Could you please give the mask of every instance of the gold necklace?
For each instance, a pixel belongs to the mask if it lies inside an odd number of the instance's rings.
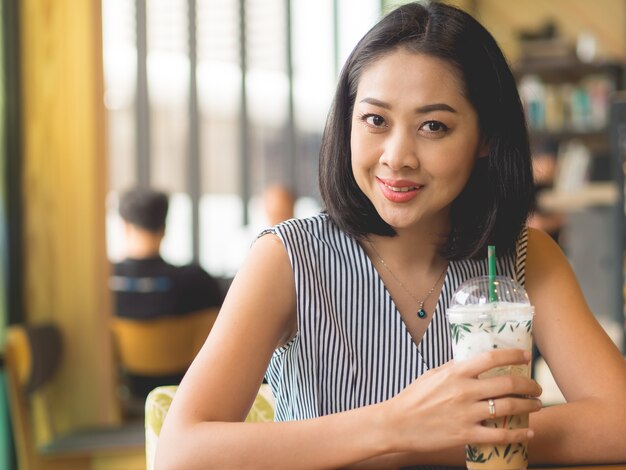
[[[435,288],[447,270],[447,263],[446,266],[437,279],[435,283],[430,289],[422,300],[417,299],[413,294],[400,280],[393,272],[380,255],[372,241],[368,240],[369,244],[381,263],[393,278],[406,293],[414,300],[418,303],[419,307],[417,312],[417,316],[421,319],[427,318],[427,313],[423,307],[425,303],[430,296],[434,292]]]

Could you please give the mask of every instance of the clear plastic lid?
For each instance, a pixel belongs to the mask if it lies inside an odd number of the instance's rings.
[[[531,305],[525,289],[513,279],[502,276],[496,276],[491,287],[489,276],[480,276],[469,279],[460,285],[453,295],[448,311],[448,315],[451,320],[455,317],[462,316],[473,316],[480,312],[483,315],[490,316],[497,313],[498,318],[502,319],[509,316],[519,318],[519,314],[532,316],[534,310]]]
[[[488,276],[479,276],[467,280],[458,287],[453,296],[451,306],[457,305],[462,306],[481,304],[486,304],[494,301],[521,304],[531,304],[525,290],[521,285],[514,280],[510,278],[502,276],[496,276],[493,285],[493,293],[496,299],[490,299],[490,285]]]

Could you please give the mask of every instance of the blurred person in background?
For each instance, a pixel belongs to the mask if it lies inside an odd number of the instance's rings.
[[[123,222],[126,248],[125,259],[113,265],[113,275],[109,283],[115,296],[115,315],[119,317],[146,320],[169,315],[181,315],[222,305],[223,296],[217,280],[196,264],[176,266],[165,261],[160,254],[161,243],[165,235],[169,198],[165,193],[145,188],[135,188],[124,193],[120,198],[119,212]]]
[[[558,144],[554,142],[548,141],[536,146],[533,150],[532,159],[532,163],[534,182],[535,187],[534,192],[534,209],[528,221],[528,226],[542,230],[549,234],[556,242],[562,245],[560,238],[562,229],[565,223],[565,216],[563,213],[541,207],[540,202],[541,194],[553,189],[556,172],[557,160]]]
[[[161,243],[165,235],[169,198],[165,193],[145,188],[135,188],[121,195],[119,213],[122,219],[125,238],[125,259],[113,265],[110,287],[114,295],[114,314],[121,319],[146,322],[165,317],[179,317],[181,322],[184,316],[203,312],[202,318],[207,317],[208,333],[217,316],[224,297],[217,280],[195,263],[177,267],[165,261],[160,254]],[[120,355],[118,396],[125,416],[130,419],[143,415],[145,399],[149,392],[157,386],[178,384],[186,370],[173,373],[143,373],[127,370]],[[116,331],[118,347],[123,347],[119,329],[124,326],[117,322]],[[155,341],[153,337],[145,339],[149,344]],[[188,342],[193,343],[196,339],[190,337]]]
[[[295,198],[293,192],[285,186],[278,184],[272,184],[267,186],[263,193],[263,205],[266,218],[268,223],[273,226],[294,217]]]

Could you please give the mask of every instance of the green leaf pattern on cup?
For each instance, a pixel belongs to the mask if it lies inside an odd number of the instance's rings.
[[[495,330],[498,333],[502,333],[504,329],[508,327],[511,332],[512,332],[521,327],[525,329],[527,333],[530,333],[532,329],[532,320],[524,321],[509,320],[493,325],[487,322],[482,322],[477,325],[472,323],[451,323],[450,325],[452,338],[455,343],[457,343],[464,338],[466,333],[470,333],[479,331],[483,331],[489,333]]]
[[[470,445],[466,446],[466,461],[476,463],[486,463],[487,459],[485,458],[483,453],[479,451],[477,447]],[[490,454],[488,458],[492,456]]]
[[[515,443],[504,446],[493,446],[490,452],[485,456],[483,451],[477,446],[471,445],[466,445],[466,462],[473,463],[488,463],[493,458],[502,458],[506,463],[510,463],[517,454],[522,455],[524,462],[528,460],[527,448],[525,444],[521,443]]]

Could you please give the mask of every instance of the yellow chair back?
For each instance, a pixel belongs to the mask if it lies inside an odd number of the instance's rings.
[[[157,442],[166,416],[178,386],[160,386],[151,391],[146,399],[145,410],[146,454],[147,470],[153,470]],[[270,387],[266,384],[262,384],[252,407],[246,419],[246,422],[270,422],[274,420],[274,410],[275,402]]]
[[[56,378],[55,374],[62,359],[63,342],[61,332],[55,324],[35,325],[11,325],[7,330],[4,355],[12,433],[15,443],[18,468],[22,470],[82,470],[88,468],[124,468],[130,470],[145,468],[144,426],[142,422],[116,426],[106,425],[91,426],[87,429],[73,429],[66,432],[58,432],[49,412],[55,404],[49,398],[46,385]]]
[[[137,320],[114,317],[112,326],[117,354],[120,364],[127,372],[140,375],[166,375],[180,373],[186,371],[208,335],[217,317],[218,309],[210,309],[178,316],[162,317],[151,320]]]

